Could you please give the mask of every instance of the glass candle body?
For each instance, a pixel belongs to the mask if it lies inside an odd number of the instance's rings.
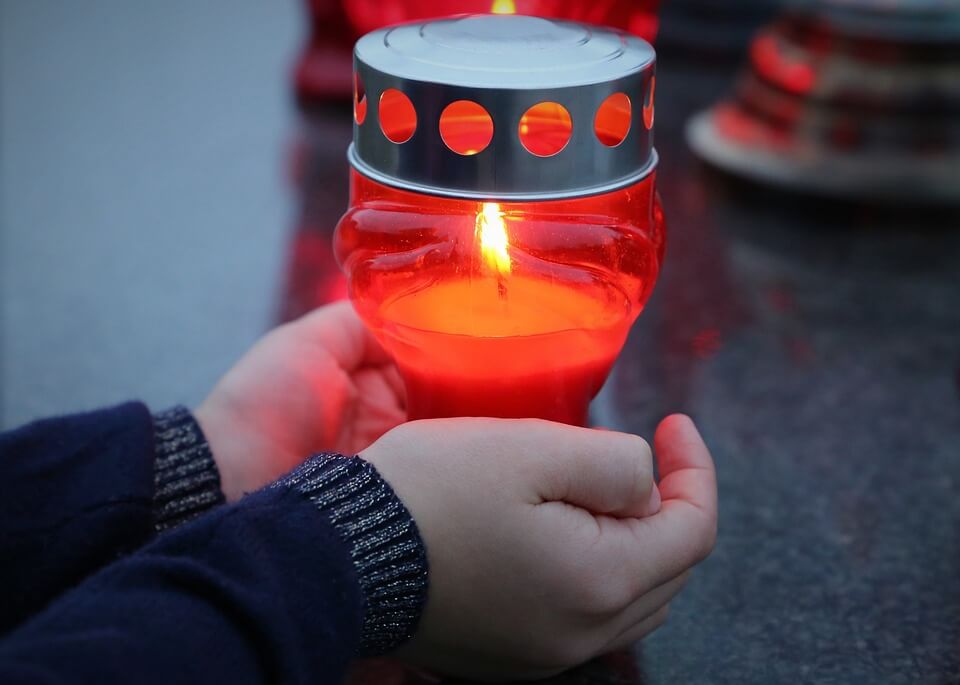
[[[527,202],[489,202],[434,196],[387,187],[353,170],[351,180],[351,205],[335,234],[335,254],[348,279],[351,300],[362,319],[395,360],[406,384],[409,419],[463,416],[546,419],[584,426],[590,402],[601,388],[635,320],[652,292],[664,254],[664,224],[653,173],[634,185],[611,193],[573,199]]]

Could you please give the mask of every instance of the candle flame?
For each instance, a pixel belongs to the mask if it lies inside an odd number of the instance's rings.
[[[511,273],[511,260],[508,252],[509,242],[502,211],[498,203],[486,202],[482,204],[482,211],[477,214],[476,225],[476,233],[479,239],[481,252],[488,266],[501,275]]]
[[[491,13],[496,14],[516,14],[516,6],[514,0],[493,0],[491,8]]]

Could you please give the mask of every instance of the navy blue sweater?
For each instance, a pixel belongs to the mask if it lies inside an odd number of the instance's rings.
[[[205,444],[183,445],[197,424],[169,430],[159,442],[154,420],[142,404],[128,404],[110,410],[39,422],[0,436],[0,588],[0,683],[339,683],[354,653],[387,651],[411,635],[426,597],[426,557],[410,516],[368,463],[335,455],[316,456],[286,479],[233,505],[220,505],[219,484]]]

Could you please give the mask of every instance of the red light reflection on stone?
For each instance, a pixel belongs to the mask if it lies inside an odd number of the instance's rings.
[[[722,347],[722,338],[719,329],[715,328],[707,328],[698,332],[694,337],[691,343],[694,354],[701,359],[705,359],[710,357],[717,353]]]

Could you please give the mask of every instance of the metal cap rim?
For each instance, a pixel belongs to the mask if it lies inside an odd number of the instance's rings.
[[[455,189],[420,184],[387,175],[366,164],[357,154],[355,146],[352,142],[347,151],[348,161],[357,172],[376,182],[399,189],[417,193],[451,198],[517,202],[572,199],[599,195],[623,189],[639,182],[654,172],[658,166],[659,158],[656,149],[652,147],[647,164],[633,173],[604,184],[560,191],[497,193]]]

